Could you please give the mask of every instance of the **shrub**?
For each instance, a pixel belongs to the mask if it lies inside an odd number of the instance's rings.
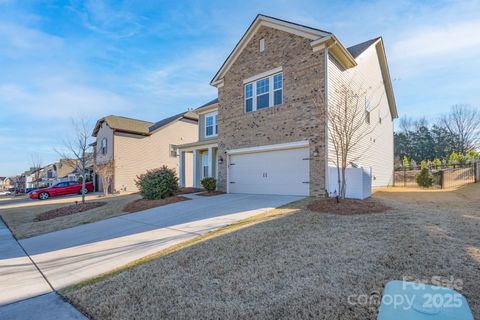
[[[171,169],[166,166],[161,166],[163,167],[157,169],[149,170],[144,174],[138,175],[135,182],[140,191],[140,193],[144,199],[152,200],[159,199],[163,199],[174,195],[179,189],[178,182],[178,178],[176,174],[175,170]]]
[[[421,187],[431,187],[433,184],[433,178],[434,180],[432,173],[427,169],[429,168],[422,168],[421,172],[420,173],[416,178],[417,184]]]
[[[207,177],[203,179],[202,179],[201,183],[204,188],[209,192],[212,192],[216,190],[216,179],[212,177]]]

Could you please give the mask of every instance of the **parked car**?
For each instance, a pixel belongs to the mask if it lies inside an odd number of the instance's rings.
[[[37,188],[31,187],[33,188],[26,188],[25,193],[27,193],[27,194],[33,191],[39,189]]]
[[[82,183],[77,181],[69,181],[65,182],[61,182],[54,185],[48,188],[38,189],[30,192],[29,197],[33,199],[45,200],[51,197],[73,194],[82,194]],[[94,191],[94,187],[93,182],[87,182],[83,191],[83,193],[86,193]]]
[[[1,196],[11,195],[13,193],[10,191],[1,191],[0,193],[0,197]]]

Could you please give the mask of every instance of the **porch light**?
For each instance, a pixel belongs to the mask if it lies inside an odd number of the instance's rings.
[[[220,164],[224,163],[222,162],[224,161],[222,156],[220,156],[218,160],[218,163]]]
[[[313,156],[315,157],[319,156],[319,152],[317,148],[315,148],[315,150],[313,152]]]

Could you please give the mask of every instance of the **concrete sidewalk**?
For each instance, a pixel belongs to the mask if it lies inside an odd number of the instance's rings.
[[[0,218],[0,305],[8,304],[17,301],[52,292],[51,288],[27,255],[24,252],[2,220]]]
[[[30,319],[45,320],[55,319],[74,320],[87,319],[83,315],[68,303],[61,299],[51,288],[48,283],[23,250],[0,218],[0,319]]]
[[[210,197],[193,197],[194,199],[121,216],[97,222],[22,240],[20,242],[56,290],[94,277],[171,246],[249,217],[302,198],[293,196],[227,194]]]
[[[55,292],[52,292],[47,294],[0,307],[0,319],[7,320],[33,319],[38,320],[86,320],[88,319],[71,305],[58,296]]]

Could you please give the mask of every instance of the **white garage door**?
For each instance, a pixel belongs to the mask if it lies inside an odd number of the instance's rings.
[[[303,195],[307,196],[309,193],[309,152],[308,148],[280,150],[252,153],[233,155],[230,156],[229,176],[230,193],[268,194],[287,195]]]

